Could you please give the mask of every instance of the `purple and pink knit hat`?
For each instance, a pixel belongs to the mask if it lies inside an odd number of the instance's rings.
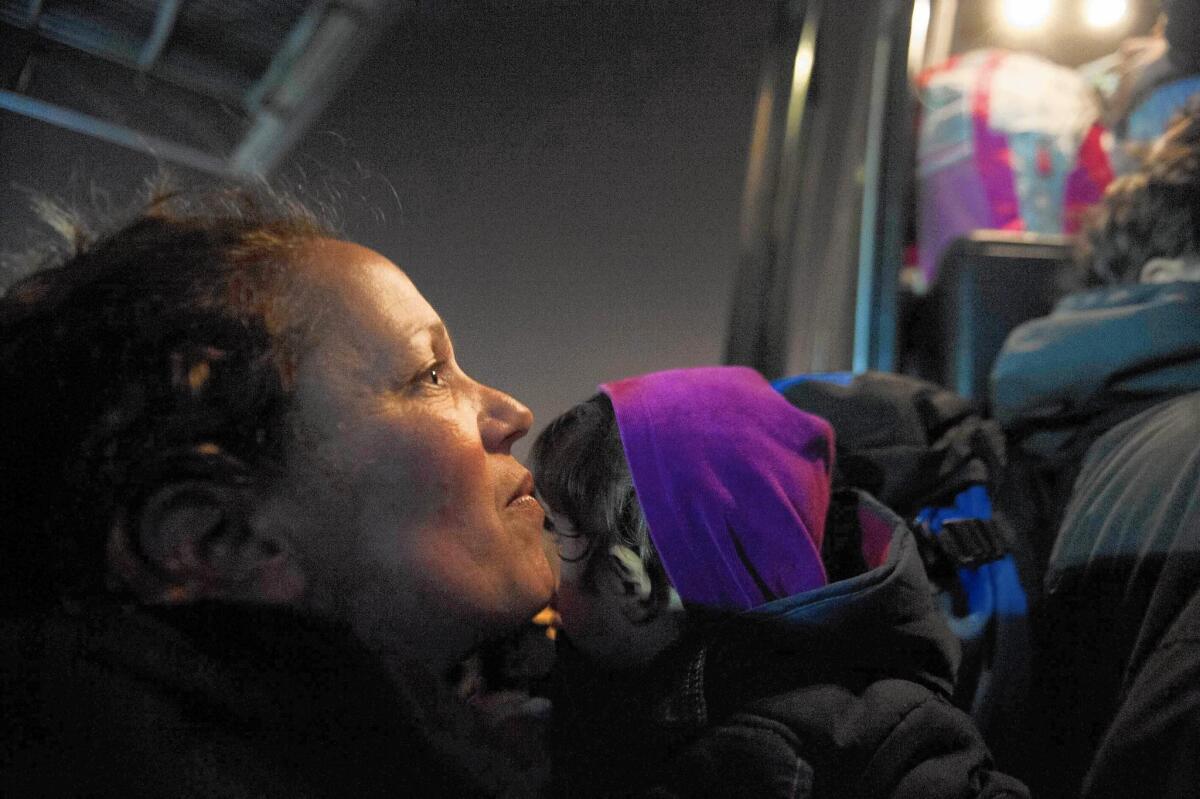
[[[827,580],[820,553],[830,499],[834,433],[826,421],[793,407],[757,371],[742,367],[706,367],[663,371],[602,384],[599,388],[611,399],[634,484],[653,541],[672,584],[685,602],[709,607],[747,609],[825,585]]]

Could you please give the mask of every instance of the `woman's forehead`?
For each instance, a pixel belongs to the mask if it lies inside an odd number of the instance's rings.
[[[336,384],[357,390],[395,380],[397,375],[414,371],[436,354],[449,350],[440,318],[398,266],[374,251],[345,241],[323,240],[313,243],[306,254],[307,277],[316,293],[310,305],[316,310],[311,319],[307,351],[301,371],[300,384],[324,385],[333,379]],[[329,391],[329,384],[318,391]]]
[[[440,318],[404,272],[395,264],[379,253],[352,242],[330,239],[317,239],[307,251],[307,263],[316,271],[316,279],[326,286],[352,319],[363,323],[371,316],[372,321],[413,333],[429,329],[441,324]]]

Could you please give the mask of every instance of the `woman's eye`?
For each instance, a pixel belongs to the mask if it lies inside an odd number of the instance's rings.
[[[415,373],[410,373],[398,387],[402,386],[405,391],[412,391],[421,392],[436,389],[440,390],[447,387],[446,364],[440,363],[426,367]]]
[[[426,387],[442,387],[445,383],[445,373],[446,367],[444,363],[438,362],[424,369],[419,378],[419,383]]]

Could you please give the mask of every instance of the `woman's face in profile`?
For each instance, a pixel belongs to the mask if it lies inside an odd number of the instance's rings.
[[[525,621],[548,602],[555,580],[542,546],[543,511],[533,496],[529,472],[510,455],[512,443],[529,431],[533,418],[527,408],[506,394],[475,382],[458,367],[449,337],[438,315],[397,267],[377,253],[346,242],[322,240],[311,247],[311,269],[325,307],[314,323],[320,335],[296,369],[294,417],[298,441],[288,459],[294,493],[303,514],[297,545],[316,600],[343,612],[366,635],[384,642],[468,633],[477,640]]]

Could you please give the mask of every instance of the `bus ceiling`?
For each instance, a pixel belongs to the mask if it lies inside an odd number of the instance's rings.
[[[411,0],[276,0],[267,15],[259,3],[236,0],[221,3],[174,0],[128,0],[120,4],[80,3],[73,0],[0,0],[0,108],[146,153],[164,161],[223,176],[268,174],[325,106],[376,37],[413,4]]]

